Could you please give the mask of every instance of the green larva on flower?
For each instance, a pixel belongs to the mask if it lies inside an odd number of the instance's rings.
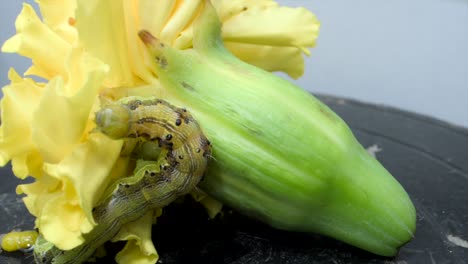
[[[138,160],[133,176],[121,179],[111,186],[107,196],[93,210],[93,215],[98,225],[89,233],[84,235],[85,243],[68,251],[59,250],[41,237],[37,241],[34,251],[34,256],[37,263],[52,263],[56,264],[79,263],[86,261],[100,245],[113,238],[118,232],[123,224],[137,220],[150,210],[164,207],[180,196],[188,193],[199,183],[205,170],[211,155],[211,144],[202,132],[198,124],[187,110],[173,106],[165,101],[152,98],[130,97],[103,107],[96,115],[97,130],[114,139],[130,138],[138,140],[136,152],[137,157],[154,157],[154,160]],[[151,147],[145,147],[146,144],[157,144],[158,148],[155,153],[143,153],[153,151]]]

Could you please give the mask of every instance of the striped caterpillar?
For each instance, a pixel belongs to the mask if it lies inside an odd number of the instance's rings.
[[[97,130],[114,139],[127,138],[126,147],[133,149],[139,159],[132,176],[119,180],[107,191],[108,195],[93,209],[93,216],[98,225],[90,232],[84,235],[85,241],[82,245],[67,251],[60,250],[39,236],[34,249],[34,258],[37,263],[53,263],[57,264],[78,263],[86,261],[100,245],[113,238],[124,224],[137,220],[150,210],[163,207],[167,205],[178,197],[191,191],[200,181],[205,170],[211,153],[210,143],[202,132],[197,122],[185,109],[173,106],[165,101],[153,98],[129,97],[104,107],[96,113],[96,120]]]

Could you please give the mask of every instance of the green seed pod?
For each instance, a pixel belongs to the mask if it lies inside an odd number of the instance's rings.
[[[243,213],[253,216],[277,228],[297,231],[314,232],[330,236],[379,255],[394,256],[399,248],[413,237],[416,219],[414,206],[403,188],[381,164],[367,153],[357,141],[345,122],[321,102],[302,89],[281,78],[240,61],[225,49],[220,38],[220,24],[215,13],[208,3],[195,23],[193,49],[183,51],[174,49],[161,43],[145,30],[139,33],[154,57],[154,70],[165,89],[165,99],[175,104],[188,107],[213,144],[213,159],[200,187],[208,194]]]

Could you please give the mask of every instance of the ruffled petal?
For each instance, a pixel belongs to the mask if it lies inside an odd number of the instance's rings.
[[[113,242],[118,241],[127,241],[126,246],[116,255],[116,262],[122,264],[152,264],[157,262],[159,257],[151,239],[151,229],[153,222],[153,211],[146,213],[143,217],[136,221],[123,226],[117,236],[112,239]]]
[[[293,78],[296,79],[303,75],[304,71],[304,59],[300,49],[293,47],[282,47],[250,44],[235,42],[225,42],[225,46],[236,56],[245,62],[272,72],[281,71],[286,73]]]
[[[29,211],[37,217],[36,225],[40,227],[41,232],[47,240],[53,243],[58,247],[65,250],[75,247],[83,242],[82,234],[90,231],[95,223],[92,214],[92,209],[98,201],[103,191],[116,176],[115,164],[119,157],[122,141],[112,140],[99,133],[92,133],[86,142],[81,144],[74,148],[73,152],[57,164],[46,163],[43,168],[45,175],[34,183],[18,186],[17,192],[26,194],[24,201]]]
[[[86,142],[76,147],[70,155],[66,157],[63,161],[57,164],[45,164],[44,171],[53,177],[59,179],[68,179],[76,191],[79,203],[90,221],[93,221],[92,213],[92,209],[97,203],[103,191],[115,177],[114,165],[119,157],[123,142],[122,140],[112,140],[100,133],[92,133]],[[124,160],[120,162],[124,165]]]
[[[97,60],[83,56],[73,56],[70,65],[70,75],[69,82],[65,84],[61,77],[57,77],[51,80],[44,89],[44,93],[36,110],[33,115],[32,126],[32,137],[33,141],[40,151],[46,162],[53,163],[57,163],[72,150],[81,138],[89,120],[92,108],[108,68]]]
[[[31,139],[31,123],[33,116],[32,114],[38,105],[38,101],[41,96],[43,91],[42,87],[30,79],[22,79],[12,68],[9,72],[9,77],[11,84],[3,87],[3,97],[1,101],[1,124],[0,131],[1,135],[0,140],[0,165],[4,166],[8,161],[13,160],[13,170],[16,176],[20,178],[24,178],[31,174],[37,175],[37,160],[39,159],[37,149]],[[33,161],[31,164],[29,161]]]
[[[42,157],[39,152],[34,148],[30,148],[32,149],[28,151],[12,158],[12,164],[13,172],[15,176],[21,179],[25,179],[26,177],[31,176],[36,178],[40,178],[42,174],[42,169],[43,161]]]
[[[52,197],[56,195],[57,190],[59,190],[60,186],[60,181],[47,175],[42,175],[40,180],[30,184],[22,184],[17,186],[16,191],[17,194],[24,194],[28,195],[24,197],[23,200],[27,208],[30,213],[37,217],[41,214],[43,208]],[[36,219],[36,227],[40,226],[39,225],[39,219]]]
[[[36,224],[39,228],[45,239],[53,243],[59,248],[65,250],[71,249],[83,242],[82,232],[87,232],[93,227],[92,223],[87,219],[80,206],[72,184],[65,179],[58,181],[56,190],[49,192],[45,192],[40,189],[40,186],[48,187],[43,180],[36,183],[36,186],[29,188],[25,186],[21,187],[19,191],[24,192],[31,201],[35,207],[33,210],[39,211],[36,220]],[[30,208],[26,199],[25,204]],[[49,187],[48,189],[53,189]]]
[[[78,36],[75,26],[74,28],[75,18],[76,0],[37,0],[42,16],[44,19],[44,23],[48,25],[51,29],[65,40],[70,43],[76,42]]]
[[[306,47],[314,47],[319,31],[320,24],[314,15],[304,8],[294,8],[280,7],[272,5],[268,7],[253,6],[248,8],[224,21],[222,27],[222,37],[234,54],[247,62],[270,71],[284,71],[292,77],[297,78],[301,76],[303,72],[304,64],[303,59],[299,58],[302,52],[309,56],[310,53]],[[287,55],[293,55],[293,57],[288,59]],[[239,45],[234,45],[234,43],[239,43]],[[287,59],[286,64],[283,59]]]
[[[46,79],[50,79],[57,75],[64,75],[64,62],[72,46],[61,38],[47,26],[40,21],[33,8],[29,4],[24,4],[21,12],[16,21],[17,34],[6,41],[2,47],[2,52],[18,53],[24,56],[31,58],[34,66],[29,69],[27,74],[35,74]]]
[[[228,41],[275,46],[310,47],[315,46],[315,42],[318,35],[319,23],[315,16],[309,11],[303,8],[276,7],[264,8],[254,6],[223,22],[222,28],[222,35],[224,40]]]

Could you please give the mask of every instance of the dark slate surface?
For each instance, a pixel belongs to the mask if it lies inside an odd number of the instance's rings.
[[[366,147],[376,145],[383,150],[377,153],[377,158],[401,183],[410,195],[417,209],[418,217],[415,239],[403,247],[396,258],[379,257],[331,239],[316,235],[295,233],[276,230],[257,222],[245,218],[231,210],[226,210],[223,216],[210,221],[195,202],[171,205],[160,219],[153,232],[156,247],[160,255],[161,263],[228,263],[232,264],[251,263],[333,263],[337,264],[352,263],[371,263],[394,264],[417,263],[468,263],[468,130],[457,127],[426,117],[390,108],[360,103],[355,101],[327,96],[319,96],[323,101],[334,109],[350,126],[361,143]],[[14,228],[29,229],[33,227],[33,219],[26,211],[21,201],[13,192],[18,182],[12,175],[10,166],[0,170],[0,233],[5,233]],[[30,253],[1,253],[0,263],[31,263]]]

